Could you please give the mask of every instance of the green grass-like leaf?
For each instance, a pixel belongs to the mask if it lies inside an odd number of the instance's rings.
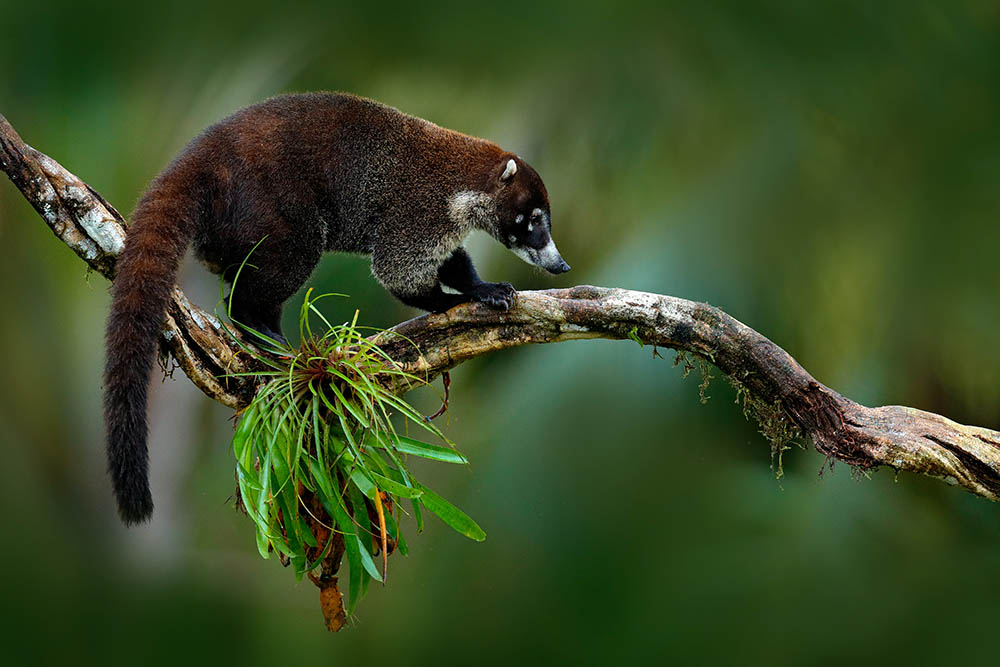
[[[479,541],[486,535],[469,516],[416,480],[405,464],[409,455],[452,464],[468,463],[439,428],[391,391],[391,380],[401,377],[418,384],[421,380],[398,369],[382,350],[365,338],[370,331],[357,325],[357,311],[350,322],[332,326],[316,307],[316,302],[329,295],[312,296],[308,291],[298,316],[302,343],[297,350],[257,335],[269,350],[265,354],[233,334],[238,345],[262,370],[237,374],[244,379],[256,380],[259,387],[251,404],[242,412],[232,439],[240,501],[256,527],[256,544],[263,559],[277,552],[298,578],[324,565],[324,559],[345,557],[350,573],[347,613],[352,614],[372,579],[382,582],[385,578],[375,554],[382,550],[382,522],[388,542],[405,555],[409,549],[400,528],[403,499],[411,501],[418,531],[423,529],[422,507],[426,507],[459,533]],[[397,433],[394,418],[408,424],[410,432],[423,432],[439,445]],[[374,502],[380,493],[381,519]],[[253,268],[245,262],[240,271]]]
[[[478,541],[486,540],[486,534],[479,525],[466,514],[440,496],[425,487],[419,486],[423,493],[420,499],[421,503],[455,530],[469,538]]]

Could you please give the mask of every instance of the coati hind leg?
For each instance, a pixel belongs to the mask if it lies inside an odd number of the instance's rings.
[[[259,333],[280,343],[287,343],[287,339],[283,336],[281,325],[281,316],[283,305],[283,301],[276,303],[246,296],[249,281],[241,275],[239,283],[239,289],[231,291],[229,298],[229,316],[236,323]]]
[[[284,302],[304,284],[318,263],[322,253],[322,245],[318,234],[314,243],[304,243],[302,236],[272,234],[263,240],[245,261],[231,266],[223,276],[232,286],[228,298],[229,314],[232,320],[279,342],[286,343],[281,326],[281,316]]]

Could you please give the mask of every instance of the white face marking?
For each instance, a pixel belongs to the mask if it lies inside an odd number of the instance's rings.
[[[533,248],[521,246],[511,246],[511,251],[527,263],[547,269],[553,266],[562,260],[554,242],[550,239],[547,245],[541,249],[537,250]]]
[[[543,267],[552,265],[561,258],[560,254],[557,249],[554,241],[550,239],[547,245],[537,252],[538,256],[538,264]]]
[[[515,254],[528,264],[537,265],[536,261],[532,257],[530,253],[530,249],[522,247],[512,247],[511,250]]]
[[[523,214],[518,214],[515,219],[515,224],[520,224],[523,222],[524,218]]]

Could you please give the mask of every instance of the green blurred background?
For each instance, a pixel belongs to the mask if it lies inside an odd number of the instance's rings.
[[[698,402],[697,382],[630,342],[591,341],[510,351],[456,369],[448,431],[474,462],[470,470],[418,463],[418,473],[480,521],[490,538],[476,545],[434,521],[419,537],[410,526],[411,556],[391,559],[388,587],[371,590],[352,627],[332,637],[323,628],[315,588],[256,554],[251,522],[227,506],[234,487],[228,414],[181,378],[156,385],[151,410],[155,517],[149,525],[127,531],[117,523],[104,462],[99,398],[107,285],[54,238],[5,178],[0,185],[0,374],[0,454],[3,458],[0,634],[5,664],[621,664],[668,660],[681,664],[995,664],[1000,612],[1000,508],[937,482],[884,471],[858,481],[844,465],[818,478],[823,459],[814,452],[789,452],[780,484],[769,469],[767,445],[741,415],[725,382],[713,382],[707,407]],[[79,175],[127,214],[145,185],[199,129],[240,107],[281,92],[340,88],[367,95],[452,128],[491,138],[533,162],[551,191],[555,238],[574,271],[558,278],[541,275],[484,238],[471,243],[482,274],[526,289],[588,283],[657,291],[716,304],[781,344],[822,381],[865,404],[907,404],[963,421],[1000,429],[1000,267],[1000,8],[996,2],[624,2],[358,3],[73,3],[0,0],[0,109],[28,142]],[[397,304],[376,284],[362,258],[328,256],[310,283],[353,296],[327,308],[340,321],[360,307],[364,323],[386,326],[416,313]],[[216,279],[191,262],[180,278],[193,299],[210,308],[219,296]],[[434,395],[410,395],[430,411]]]

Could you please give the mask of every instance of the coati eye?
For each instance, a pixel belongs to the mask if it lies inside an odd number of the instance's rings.
[[[528,232],[532,232],[535,226],[543,223],[543,218],[544,212],[539,208],[535,208],[532,212],[527,227]]]

